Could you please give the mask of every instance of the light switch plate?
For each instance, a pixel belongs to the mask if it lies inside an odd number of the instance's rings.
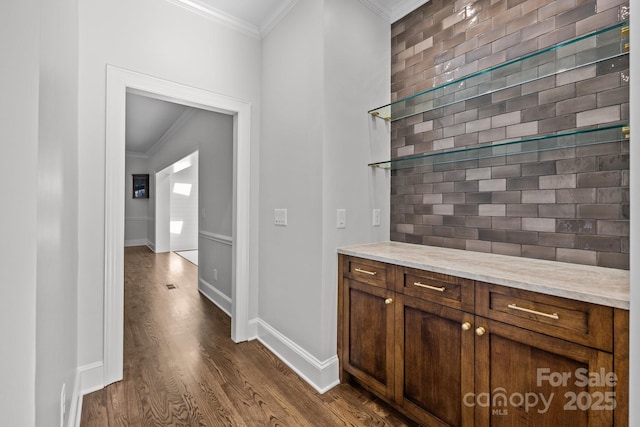
[[[274,212],[274,224],[277,226],[287,226],[287,209],[275,209]]]
[[[373,209],[372,216],[372,225],[375,226],[380,226],[381,224],[381,210],[379,209]]]
[[[346,209],[337,209],[336,228],[341,229],[346,228]]]

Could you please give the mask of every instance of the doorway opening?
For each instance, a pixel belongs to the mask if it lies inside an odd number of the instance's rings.
[[[249,322],[248,317],[249,295],[250,192],[250,140],[251,106],[249,102],[108,65],[107,70],[105,204],[105,255],[104,356],[103,377],[105,386],[122,379],[123,370],[124,274],[124,218],[126,102],[126,93],[132,93],[233,116],[233,186],[232,209],[232,258],[231,337],[236,343],[249,339]]]
[[[190,252],[184,256],[189,259],[195,250],[197,258],[199,225],[198,217],[199,205],[199,153],[196,151],[165,168],[155,173],[155,252]],[[198,265],[197,259],[194,264]]]

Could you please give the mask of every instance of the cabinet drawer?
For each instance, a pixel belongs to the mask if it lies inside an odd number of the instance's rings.
[[[397,266],[396,281],[396,291],[404,294],[438,303],[447,306],[463,310],[472,312],[474,308],[474,282],[471,280],[435,272],[405,267]]]
[[[387,278],[392,276],[393,267],[384,263],[363,258],[349,257],[344,257],[344,261],[343,272],[344,276],[356,281],[370,284],[376,286],[387,288]]]
[[[613,309],[609,307],[507,287],[478,282],[476,282],[476,313],[483,316],[509,324],[523,327],[527,329],[599,349],[608,352],[612,352],[613,342]]]

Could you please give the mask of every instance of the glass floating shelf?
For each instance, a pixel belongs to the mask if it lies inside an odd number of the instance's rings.
[[[567,41],[553,46],[443,84],[419,93],[369,111],[371,115],[390,122],[478,97],[568,71],[629,54],[629,22],[622,22],[617,24]]]
[[[399,169],[480,159],[545,151],[578,147],[611,142],[617,142],[629,139],[629,126],[624,123],[619,125],[579,130],[570,132],[539,136],[497,143],[489,145],[475,146],[459,149],[400,158],[368,164],[372,167],[395,170]]]

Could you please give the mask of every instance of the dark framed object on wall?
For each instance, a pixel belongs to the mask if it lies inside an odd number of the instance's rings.
[[[149,174],[132,174],[132,180],[133,186],[132,197],[135,199],[140,199],[149,198]]]

